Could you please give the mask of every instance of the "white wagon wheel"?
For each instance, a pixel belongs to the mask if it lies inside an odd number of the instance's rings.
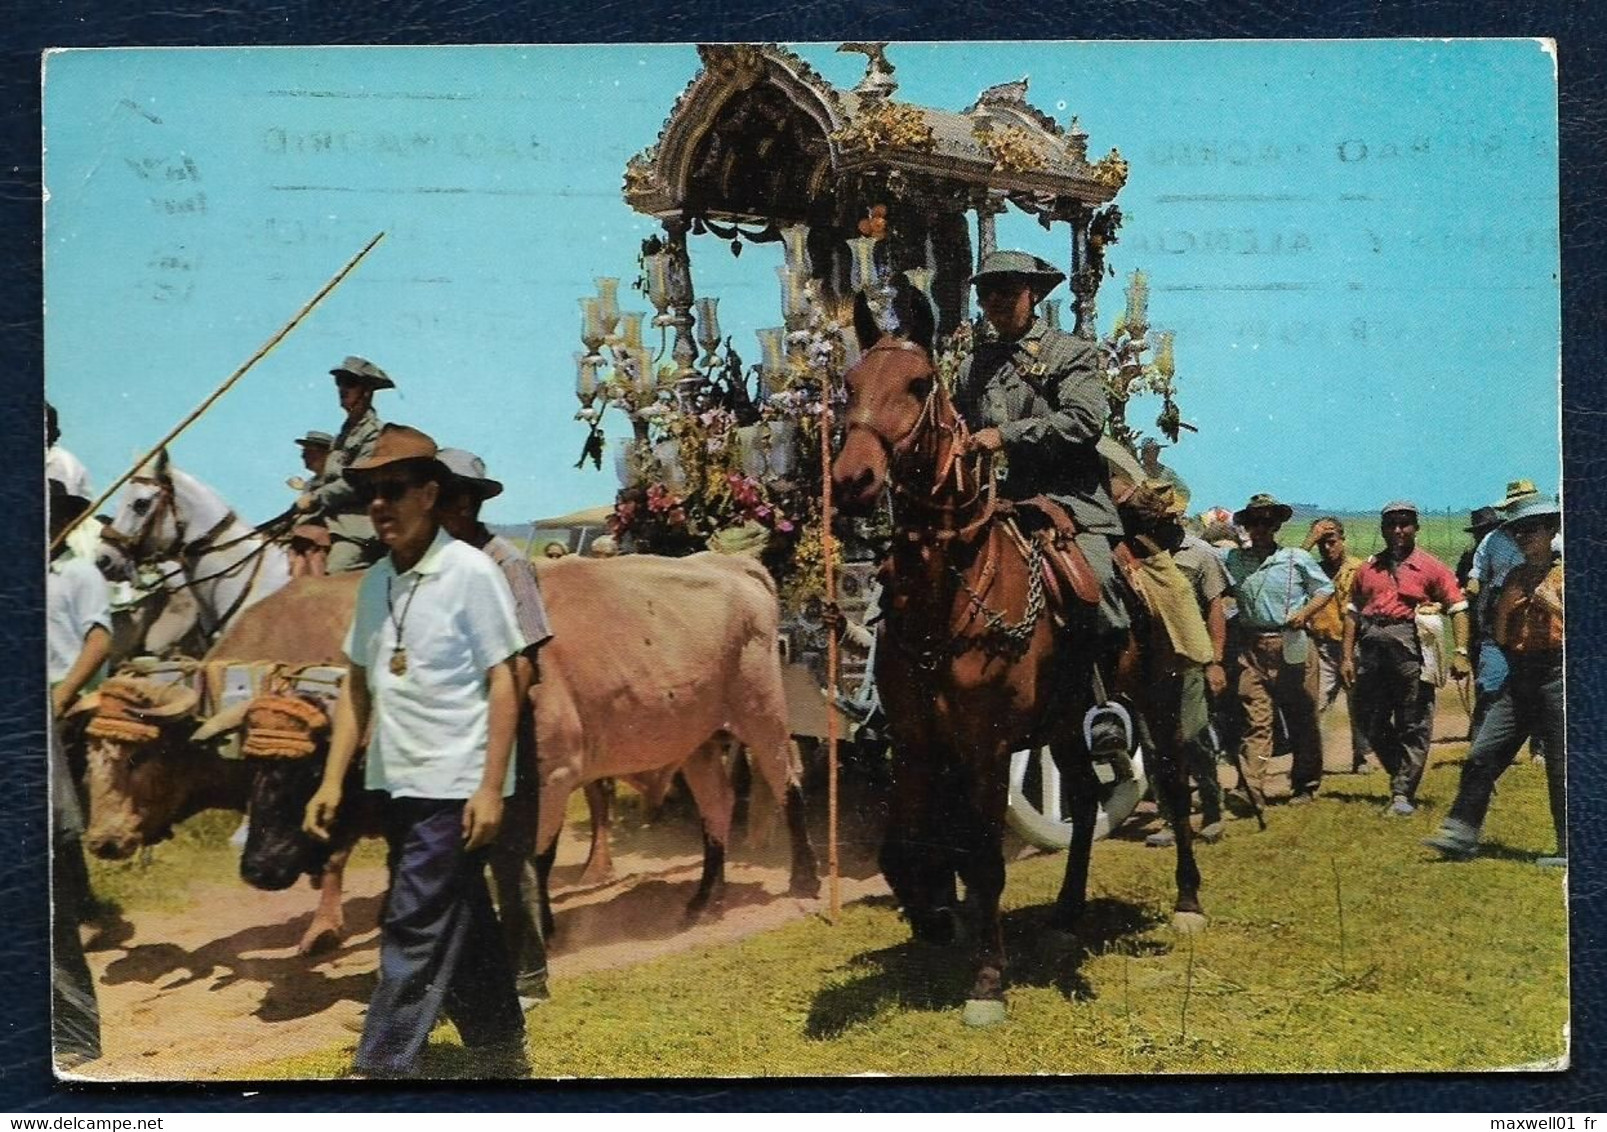
[[[1060,774],[1047,745],[1035,749],[1015,752],[1011,757],[1007,819],[1011,827],[1030,844],[1043,849],[1062,850],[1070,846],[1073,824],[1066,815]],[[1095,841],[1105,838],[1131,815],[1146,790],[1146,774],[1140,748],[1132,753],[1133,778],[1102,788],[1093,834]]]

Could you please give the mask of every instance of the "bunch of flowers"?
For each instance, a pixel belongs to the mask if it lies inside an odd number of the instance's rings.
[[[790,533],[796,528],[782,507],[772,502],[764,484],[755,477],[738,473],[730,473],[727,478],[730,499],[738,515],[745,521],[754,521],[774,531],[786,534]]]

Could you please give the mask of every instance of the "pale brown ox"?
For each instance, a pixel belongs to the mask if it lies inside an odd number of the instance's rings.
[[[652,791],[681,767],[705,818],[707,853],[696,905],[718,896],[732,806],[732,790],[717,740],[728,734],[746,743],[758,774],[787,809],[794,847],[793,888],[804,893],[818,890],[814,858],[804,830],[801,796],[789,771],[785,700],[781,697],[775,590],[767,574],[752,561],[702,554],[691,561],[633,557],[611,561],[576,559],[539,566],[556,637],[542,652],[543,683],[535,691],[543,785],[538,847],[550,850],[560,829],[565,801],[575,786],[586,786],[593,806],[593,847],[585,879],[595,878],[599,860],[606,866],[606,806],[596,780],[622,776]],[[84,843],[101,857],[123,857],[169,833],[174,823],[205,807],[243,808],[246,802],[245,766],[197,749],[178,733],[143,751],[103,740],[90,747],[91,815]],[[206,656],[208,661],[268,659],[290,664],[338,663],[361,575],[300,578],[243,614]],[[324,870],[318,909],[300,944],[304,952],[339,939],[344,932],[340,883],[351,840],[342,837]]]
[[[555,636],[542,652],[542,682],[536,705],[541,786],[536,851],[544,854],[556,843],[569,793],[599,778],[631,776],[678,765],[704,820],[705,869],[691,912],[719,901],[735,794],[722,750],[727,737],[745,746],[755,774],[785,811],[792,844],[791,891],[812,896],[819,890],[817,867],[805,827],[801,791],[794,771],[779,651],[779,610],[774,582],[759,563],[747,557],[704,553],[679,560],[638,554],[608,559],[569,557],[538,562],[537,569]]]

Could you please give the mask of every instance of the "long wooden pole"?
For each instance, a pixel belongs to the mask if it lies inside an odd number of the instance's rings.
[[[79,517],[69,524],[51,541],[49,549],[52,553],[83,520],[98,512],[108,499],[141,468],[201,416],[237,382],[241,377],[291,333],[318,304],[341,283],[386,235],[381,230],[276,333],[261,346],[212,393],[106,489]]]
[[[828,782],[828,831],[829,921],[834,924],[838,922],[841,911],[838,844],[838,737],[837,721],[838,649],[837,632],[827,633],[826,671]],[[835,605],[834,542],[832,530],[831,428],[830,385],[823,380],[821,389],[820,438],[822,467],[821,548],[826,603],[829,607]]]

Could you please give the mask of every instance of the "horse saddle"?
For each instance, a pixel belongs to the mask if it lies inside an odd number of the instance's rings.
[[[1053,609],[1064,610],[1068,602],[1068,592],[1087,605],[1098,605],[1100,598],[1099,582],[1082,551],[1074,541],[1078,530],[1075,519],[1058,503],[1046,496],[1039,495],[1010,503],[1006,509],[1011,524],[1022,539],[1028,531],[1043,553],[1045,583]]]

